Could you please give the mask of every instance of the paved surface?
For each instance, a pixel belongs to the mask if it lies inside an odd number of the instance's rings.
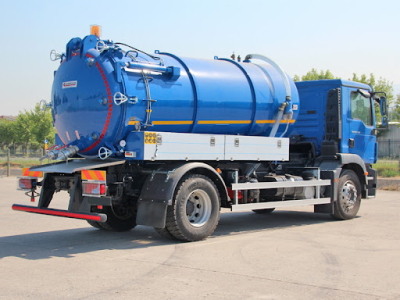
[[[12,203],[29,204],[29,199],[20,191],[16,191],[16,178],[0,178],[0,299],[215,299],[400,299],[400,192],[379,191],[378,198],[363,201],[358,218],[348,221],[333,221],[329,216],[312,213],[311,207],[291,211],[279,210],[270,215],[257,215],[251,212],[237,213],[222,213],[220,223],[214,235],[204,241],[192,243],[173,242],[161,238],[150,228],[139,226],[130,232],[122,233],[103,232],[90,227],[83,221],[11,211]],[[53,207],[66,207],[67,197],[60,193],[54,201]]]
[[[396,177],[397,178],[378,178],[377,184],[377,188],[380,189],[390,190],[395,191],[400,191],[400,178]]]

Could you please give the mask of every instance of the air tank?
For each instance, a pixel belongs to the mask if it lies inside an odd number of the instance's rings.
[[[97,157],[100,147],[106,147],[114,152],[120,141],[126,139],[132,131],[144,131],[221,134],[259,136],[288,136],[298,115],[299,107],[299,96],[293,81],[273,62],[257,64],[251,59],[258,56],[248,56],[244,62],[215,58],[210,60],[179,57],[173,54],[156,51],[156,55],[151,55],[124,44],[101,40],[92,34],[83,39],[75,38],[68,43],[64,54],[60,55],[61,63],[55,74],[52,90],[52,100],[51,104],[55,128],[61,141],[75,152],[84,157]]]

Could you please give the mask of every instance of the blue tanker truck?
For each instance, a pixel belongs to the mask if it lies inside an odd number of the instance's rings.
[[[325,80],[294,83],[276,63],[262,55],[247,55],[242,62],[215,57],[211,60],[187,58],[157,51],[152,55],[125,44],[101,39],[94,34],[81,39],[75,37],[67,43],[65,54],[51,53],[52,60],[61,60],[54,77],[50,103],[41,102],[42,109],[51,108],[54,124],[57,131],[56,147],[48,151],[45,158],[59,160],[55,163],[30,168],[19,181],[19,186],[33,200],[38,197],[38,206],[13,205],[13,210],[87,220],[90,225],[102,230],[127,231],[138,225],[150,226],[163,236],[185,241],[203,240],[212,234],[218,224],[221,208],[265,214],[270,213],[276,208],[309,205],[314,205],[314,212],[331,214],[333,218],[341,220],[354,218],[360,207],[361,199],[376,196],[376,171],[370,166],[377,161],[377,150],[374,101],[380,105],[383,123],[387,123],[386,99],[368,85],[342,80]],[[62,190],[70,194],[69,206],[65,211],[49,207],[54,195]]]

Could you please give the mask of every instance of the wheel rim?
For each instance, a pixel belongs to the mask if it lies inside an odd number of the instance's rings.
[[[344,211],[348,212],[353,209],[356,203],[357,199],[357,190],[353,182],[351,181],[346,181],[343,186],[342,193],[342,206],[344,210]]]
[[[211,204],[211,200],[209,196],[205,191],[197,189],[191,192],[187,198],[185,202],[186,212],[187,219],[193,227],[200,227],[207,223],[210,217],[212,205]]]
[[[133,214],[132,211],[132,209],[124,207],[118,206],[110,206],[111,210],[115,217],[122,220],[126,220],[132,218]]]

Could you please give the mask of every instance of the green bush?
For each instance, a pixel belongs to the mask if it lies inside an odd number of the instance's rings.
[[[372,167],[377,170],[378,174],[378,176],[385,177],[399,177],[400,175],[399,165],[399,161],[395,160],[381,160],[383,161],[379,161]]]

